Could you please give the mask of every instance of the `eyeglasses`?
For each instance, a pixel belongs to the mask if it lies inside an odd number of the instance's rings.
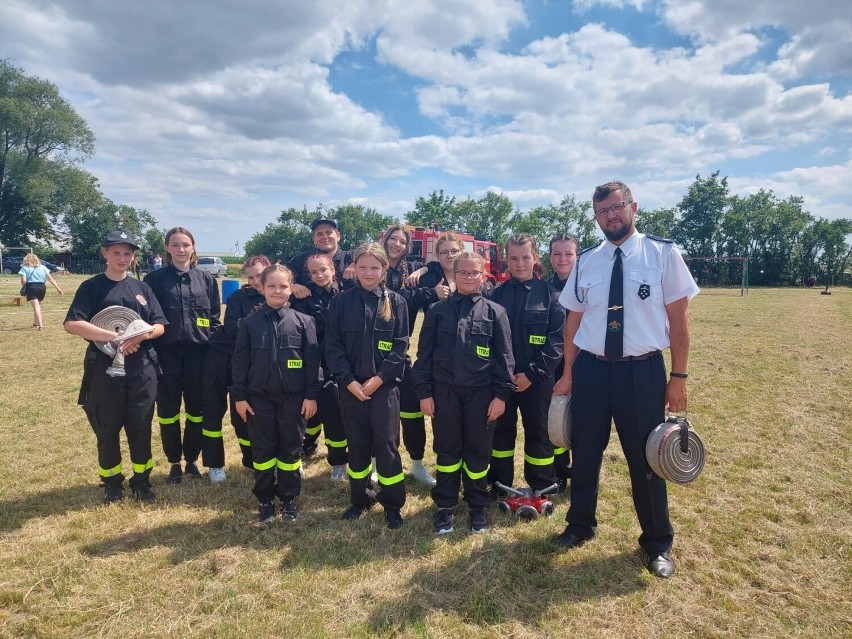
[[[484,272],[476,270],[474,271],[459,270],[454,272],[457,277],[464,279],[474,279],[480,277]]]
[[[595,211],[595,215],[598,217],[605,217],[611,212],[618,214],[621,214],[625,209],[625,207],[630,203],[626,201],[621,201],[609,207],[602,208]]]
[[[443,250],[438,252],[439,257],[445,257],[454,256],[458,255],[461,251],[462,250],[456,249],[452,249],[448,250]]]

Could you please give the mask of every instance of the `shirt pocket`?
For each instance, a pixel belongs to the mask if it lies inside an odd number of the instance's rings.
[[[263,330],[265,331],[252,331],[250,334],[251,350],[262,350],[271,351],[273,344],[273,336],[270,331]]]
[[[643,302],[662,301],[662,272],[652,269],[646,269],[642,270],[630,270],[628,273],[628,289],[625,293],[625,297],[629,296],[633,299]]]
[[[580,299],[591,304],[598,302],[608,305],[608,290],[603,290],[607,287],[602,286],[604,279],[604,273],[599,273],[595,274],[584,274],[579,280],[577,284]],[[573,287],[574,282],[572,281],[565,285]],[[611,278],[611,273],[606,276]]]
[[[387,320],[381,318],[378,314],[379,310],[377,310],[377,316],[375,321],[374,332],[375,347],[383,357],[387,357],[392,349],[394,340],[394,332],[395,324],[393,316]]]
[[[527,348],[532,347],[540,348],[546,344],[548,332],[548,328],[549,314],[547,310],[528,310],[524,312],[524,324],[523,331],[526,336]]]
[[[487,360],[491,358],[491,346],[493,331],[493,322],[490,320],[473,320],[471,323],[471,345],[475,353],[479,358]]]

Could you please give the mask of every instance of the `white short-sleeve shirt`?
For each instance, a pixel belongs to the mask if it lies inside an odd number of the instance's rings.
[[[668,321],[665,306],[685,297],[691,300],[699,290],[677,247],[671,242],[651,238],[635,231],[620,247],[622,251],[622,264],[624,279],[624,331],[623,354],[627,356],[639,356],[655,350],[662,350],[670,346]],[[617,246],[608,241],[604,241],[581,254],[558,300],[566,309],[584,313],[573,343],[578,347],[597,355],[604,355],[610,282]]]

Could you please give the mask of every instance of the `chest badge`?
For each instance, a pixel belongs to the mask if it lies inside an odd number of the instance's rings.
[[[621,331],[622,327],[621,323],[616,320],[611,320],[607,325],[607,330],[612,333],[617,333]]]
[[[643,300],[647,299],[651,293],[649,284],[641,284],[638,290],[638,296]]]
[[[146,307],[147,307],[147,302],[143,296],[141,295],[136,295],[135,298],[140,304],[141,306]]]

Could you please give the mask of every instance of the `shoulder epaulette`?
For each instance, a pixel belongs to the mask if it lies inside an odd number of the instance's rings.
[[[587,247],[587,248],[582,250],[579,255],[585,254],[584,253],[592,250],[597,247],[602,243],[603,243],[603,240],[599,240],[598,242],[591,246]]]
[[[646,235],[647,238],[656,241],[666,243],[674,243],[674,240],[660,237],[658,236],[652,235],[648,234],[650,235]]]

